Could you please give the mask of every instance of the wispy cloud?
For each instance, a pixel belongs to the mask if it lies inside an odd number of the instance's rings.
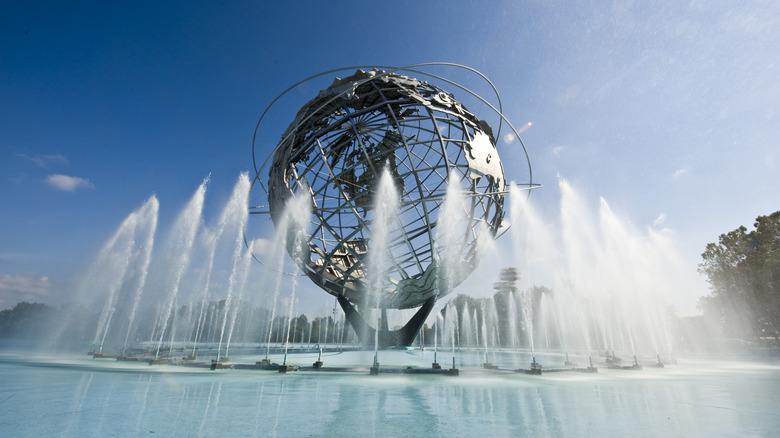
[[[271,242],[267,239],[259,238],[252,241],[251,246],[250,245],[253,254],[258,255],[266,255],[270,252]]]
[[[661,225],[666,221],[667,215],[666,213],[660,213],[658,217],[653,221],[653,225],[657,227]]]
[[[57,189],[65,191],[74,192],[78,189],[85,188],[89,188],[94,189],[94,185],[88,180],[83,178],[59,174],[48,175],[45,181],[49,184]]]
[[[9,275],[7,274],[0,276],[0,307],[4,308],[21,301],[39,301],[50,296],[52,285],[50,279],[45,276],[38,276],[33,273],[24,273],[17,275]]]
[[[39,154],[29,155],[20,153],[16,155],[32,162],[37,166],[43,168],[47,167],[51,163],[62,163],[67,164],[68,162],[67,158],[60,154],[41,155]]]
[[[672,179],[676,179],[675,180],[680,178],[687,174],[690,171],[686,168],[681,168],[677,170],[672,174]]]

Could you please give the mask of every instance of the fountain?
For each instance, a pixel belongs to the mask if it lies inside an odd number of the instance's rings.
[[[580,196],[567,181],[561,180],[560,233],[549,232],[553,222],[543,218],[527,198],[512,188],[510,222],[515,261],[521,268],[507,268],[502,271],[493,296],[476,300],[450,299],[434,322],[434,332],[444,334],[443,345],[450,345],[453,355],[466,356],[476,339],[482,339],[482,369],[502,372],[506,370],[488,361],[489,334],[493,334],[493,348],[511,355],[515,364],[527,360],[528,368],[514,366],[511,370],[538,376],[543,370],[597,373],[594,358],[600,350],[603,366],[616,370],[640,370],[646,365],[658,368],[665,366],[662,355],[675,356],[666,320],[663,295],[674,289],[663,274],[677,271],[671,263],[676,257],[668,241],[661,235],[650,230],[642,234],[614,213],[605,200],[600,200],[598,214],[591,213]],[[541,352],[551,364],[543,368],[538,358]],[[586,367],[578,367],[576,356],[587,362]],[[474,311],[476,305],[482,309],[482,319]]]
[[[567,182],[562,181],[562,225],[566,230],[591,226],[582,240],[569,230],[561,233],[564,250],[546,253],[565,257],[556,270],[545,279],[538,255],[524,262],[525,269],[504,269],[494,296],[475,301],[450,300],[432,323],[433,360],[430,370],[442,370],[437,356],[442,345],[451,352],[452,369],[444,370],[451,375],[459,372],[455,362],[478,354],[480,367],[487,372],[515,371],[533,375],[563,370],[595,373],[594,353],[601,350],[604,367],[615,370],[642,370],[644,365],[664,367],[663,353],[673,357],[660,306],[646,295],[654,291],[642,283],[662,268],[655,265],[666,248],[658,235],[643,236],[632,230],[602,201],[598,221],[585,209],[579,196]],[[249,267],[249,252],[244,251],[242,230],[246,221],[247,178],[243,174],[214,228],[206,226],[201,219],[207,179],[180,214],[174,232],[160,249],[172,269],[166,275],[154,270],[154,234],[158,204],[153,197],[121,224],[97,259],[119,261],[110,265],[118,275],[105,275],[116,281],[109,285],[90,354],[95,358],[197,366],[197,352],[213,351],[215,358],[207,365],[214,369],[228,369],[227,354],[240,322],[244,336],[259,336],[266,357],[251,367],[287,372],[300,368],[289,364],[291,343],[303,341],[305,332],[311,342],[313,325],[299,329],[295,317],[297,276],[288,277],[285,273],[300,255],[288,259],[283,249],[291,247],[306,251],[308,221],[303,221],[312,202],[305,196],[293,198],[266,261],[265,282],[274,285],[267,315],[254,322],[256,328],[242,319]],[[386,238],[393,235],[398,211],[387,202],[376,205],[367,220],[374,221],[375,237],[367,242],[374,251],[366,264],[368,284],[373,291],[391,287],[385,272],[393,268]],[[513,246],[536,248],[558,244],[547,233],[523,233],[527,221],[543,222],[532,204],[521,195],[512,199],[512,219]],[[457,243],[447,246],[462,229],[442,219],[437,230],[440,272],[456,273]],[[376,320],[370,373],[398,372],[380,365],[380,333],[389,328],[386,312],[380,307],[364,317]],[[215,283],[213,273],[218,246],[232,252],[230,267],[223,283],[224,299],[218,303],[209,300]],[[317,340],[342,347],[344,333],[338,320],[328,318],[318,331]],[[190,277],[194,267],[206,267],[200,275],[207,285],[190,294],[182,293],[185,278]],[[381,184],[389,183],[378,199],[395,199],[390,171],[384,171]],[[442,203],[443,212],[465,202],[453,191]],[[612,275],[604,266],[626,263],[632,272]],[[280,342],[280,365],[270,360],[272,338]],[[162,285],[171,292],[154,301],[159,295],[144,290]],[[313,369],[323,369],[323,346],[319,346]],[[204,257],[188,264],[196,246],[207,250]],[[276,318],[279,300],[287,302],[284,318]],[[550,280],[551,289],[539,287],[528,279]],[[628,305],[632,301],[642,303],[650,317]],[[142,344],[127,342],[146,333],[150,341]],[[129,316],[126,326],[113,323],[120,314]],[[574,356],[587,361],[588,366],[578,369]],[[641,259],[631,252],[639,247],[645,252]],[[540,351],[549,365],[543,368],[538,358]],[[157,308],[157,316],[150,320],[148,310]],[[448,288],[446,275],[436,281]],[[135,324],[137,317],[155,324]],[[601,237],[616,229],[618,237]],[[595,257],[583,249],[592,244]],[[588,274],[599,274],[600,285]],[[143,240],[142,247],[129,243]],[[577,225],[567,220],[577,217]],[[185,304],[185,297],[195,298]],[[253,314],[264,315],[254,308]]]
[[[181,213],[161,250],[163,263],[154,263],[152,252],[158,205],[154,198],[123,222],[102,258],[111,266],[100,287],[107,291],[90,352],[94,358],[114,357],[103,349],[114,330],[117,309],[132,301],[120,354],[123,360],[143,359],[153,364],[185,363],[195,367],[198,355],[212,354],[212,369],[231,368],[227,361],[235,338],[257,344],[265,356],[251,366],[286,371],[295,342],[312,341],[315,320],[307,328],[294,317],[298,301],[299,269],[334,298],[345,313],[317,321],[318,356],[313,368],[323,368],[322,353],[344,348],[345,333],[356,337],[362,346],[373,350],[369,371],[386,373],[384,348],[410,347],[434,306],[467,278],[481,258],[499,252],[503,261],[517,267],[504,269],[492,297],[480,300],[450,300],[433,322],[433,370],[439,370],[439,347],[450,350],[453,374],[457,363],[469,367],[475,352],[484,371],[512,370],[537,375],[558,370],[578,370],[574,357],[587,360],[592,373],[594,354],[602,350],[605,366],[621,366],[621,356],[633,358],[632,370],[641,368],[640,358],[653,357],[656,365],[673,352],[663,312],[650,281],[663,271],[659,264],[668,254],[661,235],[643,236],[616,215],[603,199],[596,216],[567,182],[561,179],[560,231],[554,233],[526,194],[533,184],[509,185],[511,249],[492,244],[494,236],[504,221],[505,183],[490,125],[477,120],[445,91],[394,72],[359,71],[348,78],[338,80],[302,109],[273,152],[266,183],[258,167],[253,181],[242,174],[214,227],[202,218],[208,177]],[[261,252],[247,232],[249,214],[269,213],[277,232]],[[257,292],[249,293],[250,254],[262,262],[264,293],[273,294],[266,309],[256,308],[244,297],[257,298]],[[387,97],[372,86],[414,96],[390,112],[373,102]],[[420,98],[442,111],[430,119],[417,115]],[[259,188],[268,199],[268,208],[248,201]],[[333,112],[329,103],[342,100],[353,112]],[[391,310],[407,321],[400,329],[391,325]],[[334,131],[309,131],[308,121],[326,126]],[[431,122],[427,139],[414,137],[419,130]],[[217,279],[215,263],[231,261]],[[433,167],[423,175],[419,170],[423,161]],[[272,350],[280,355],[281,366],[271,360]],[[136,239],[146,242],[136,249]],[[343,94],[349,88],[357,95]]]

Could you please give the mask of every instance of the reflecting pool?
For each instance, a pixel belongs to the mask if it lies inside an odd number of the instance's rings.
[[[780,427],[780,364],[773,362],[679,361],[676,365],[635,371],[602,368],[595,374],[560,372],[535,376],[511,372],[494,373],[475,366],[460,367],[460,376],[309,371],[282,372],[241,369],[210,370],[206,368],[121,362],[78,356],[29,356],[14,352],[0,352],[0,436],[419,436],[523,436],[546,437],[583,436],[653,436],[762,437],[775,436]],[[408,357],[415,368],[426,358],[422,352],[380,352],[380,361],[393,367]],[[325,366],[353,359],[367,365],[373,352],[323,353]],[[290,355],[289,363],[308,365],[317,359],[316,353]],[[281,363],[282,357],[271,358]]]

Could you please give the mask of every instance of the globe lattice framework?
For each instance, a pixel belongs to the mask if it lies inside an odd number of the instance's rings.
[[[303,255],[295,260],[315,284],[336,297],[359,336],[373,339],[373,330],[359,316],[353,305],[390,309],[421,308],[407,326],[394,335],[382,327],[387,345],[409,345],[436,299],[447,294],[473,271],[479,261],[478,234],[485,231],[492,238],[501,225],[506,184],[492,129],[447,92],[435,85],[392,72],[373,69],[369,71],[358,70],[352,75],[335,81],[300,109],[275,149],[268,173],[267,192],[271,216],[277,227],[287,201],[294,195],[309,194],[312,207],[311,236]],[[386,168],[398,193],[399,211],[387,238],[391,264],[382,277],[380,290],[368,290],[367,263],[376,218],[374,207],[379,177]],[[448,260],[458,269],[446,268],[440,263],[448,249],[437,239],[445,193],[455,185],[461,197],[455,220],[450,219],[458,239],[447,244],[456,245],[457,260]],[[441,278],[446,270],[447,282]]]

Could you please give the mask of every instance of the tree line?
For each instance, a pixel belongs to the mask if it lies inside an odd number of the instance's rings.
[[[297,343],[346,343],[356,341],[344,319],[328,315],[313,317],[303,314],[289,318],[285,315],[273,315],[269,309],[239,302],[236,311],[232,341],[244,343],[283,343],[287,341]],[[93,341],[100,318],[100,312],[72,304],[56,307],[42,303],[22,301],[11,308],[0,311],[0,339],[11,339],[44,341],[56,338],[68,344],[77,345],[89,344]],[[177,330],[173,335],[176,341],[189,341],[196,340],[200,343],[218,342],[222,334],[221,330],[226,311],[225,300],[208,302],[204,305],[180,306],[170,317],[166,327]],[[134,326],[131,340],[135,342],[156,339],[161,335],[154,331],[158,324],[153,313],[148,312],[138,316]],[[115,346],[122,344],[127,329],[125,309],[117,309],[111,329],[107,337],[107,344]],[[167,333],[163,339],[170,339]]]
[[[702,297],[699,302],[699,308],[719,338],[737,340],[754,340],[758,338],[777,338],[780,334],[780,210],[769,215],[756,217],[752,231],[743,226],[720,235],[716,243],[709,243],[702,255],[703,260],[699,266],[699,272],[707,277],[711,292],[708,296]]]

